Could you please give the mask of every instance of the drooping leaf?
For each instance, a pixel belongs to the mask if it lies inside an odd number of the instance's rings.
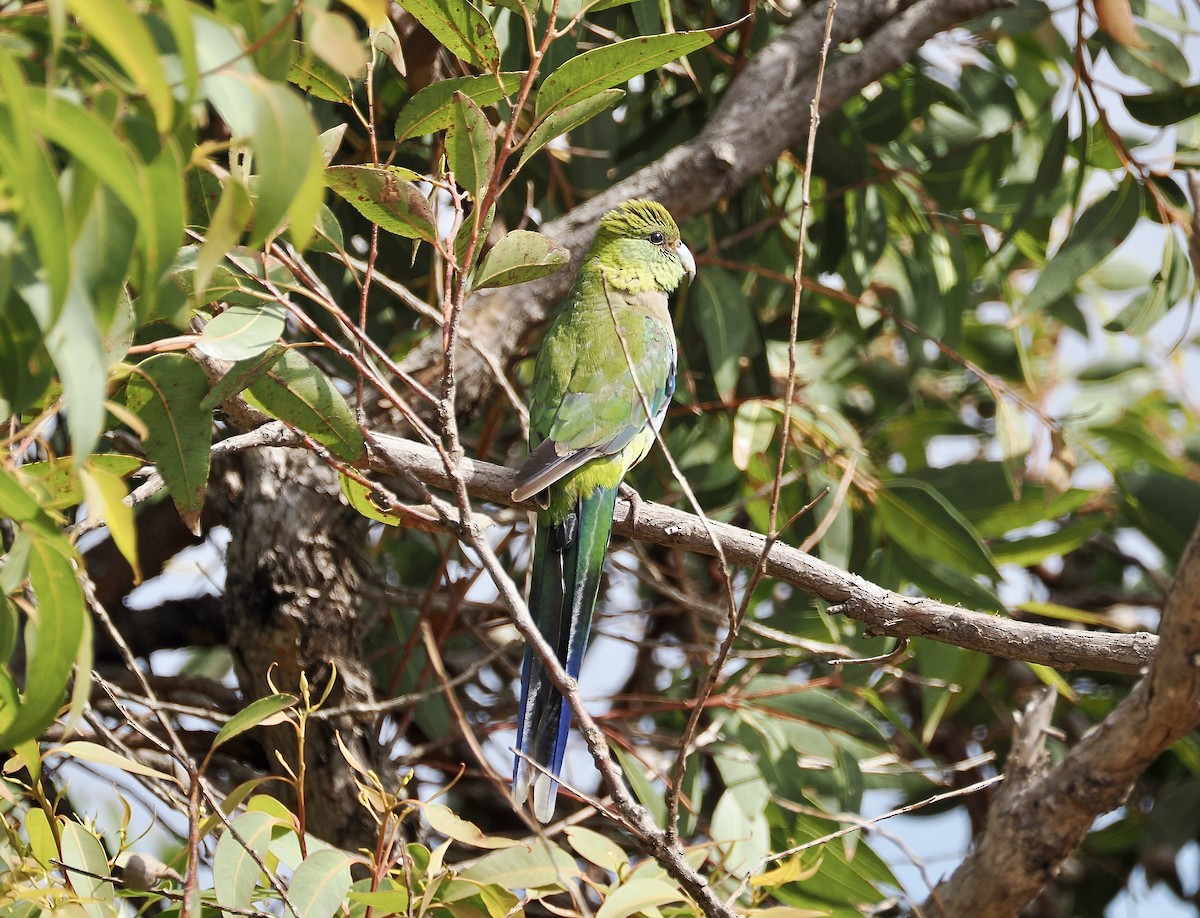
[[[256,852],[260,860],[266,855],[277,819],[265,813],[252,811],[241,814],[231,823],[238,833],[239,839],[228,832],[222,833],[217,843],[213,863],[213,882],[216,899],[219,904],[248,909],[252,901],[253,893],[261,872],[256,862],[246,849]]]
[[[452,99],[451,121],[446,130],[446,156],[451,171],[457,184],[468,191],[475,200],[480,200],[490,182],[495,162],[495,142],[494,131],[481,110],[468,96],[462,93],[455,93]]]
[[[458,77],[436,82],[420,90],[407,102],[397,118],[395,126],[395,137],[397,141],[434,132],[448,127],[453,116],[454,96],[461,93],[473,100],[476,105],[481,107],[492,104],[517,91],[524,76],[524,72],[503,72],[498,74]]]
[[[525,230],[514,230],[502,238],[487,254],[477,272],[474,283],[477,288],[506,286],[523,283],[552,273],[569,262],[570,254],[565,248],[542,234]]]
[[[731,273],[722,269],[707,269],[699,274],[694,289],[697,312],[717,390],[725,399],[733,396],[745,362],[753,359],[762,350],[754,318],[740,285]]]
[[[352,462],[365,455],[365,445],[361,430],[348,404],[329,378],[296,348],[288,348],[267,373],[252,383],[247,391],[247,399],[263,410],[301,430],[342,460]]]
[[[526,140],[518,162],[518,168],[524,164],[532,155],[553,140],[568,133],[619,102],[625,95],[624,89],[612,88],[603,91],[594,96],[558,109],[553,112],[534,128]]]
[[[1079,278],[1113,251],[1128,235],[1137,219],[1141,205],[1141,195],[1137,181],[1128,176],[1117,188],[1088,208],[1081,216],[1058,251],[1041,272],[1025,303],[1025,311],[1033,312],[1046,308],[1073,289]]]
[[[1028,219],[1059,183],[1069,142],[1069,119],[1065,114],[1057,123],[1045,146],[1035,178],[1021,207],[1006,229],[1005,234],[996,250],[1001,251],[1005,246],[1025,224]]]
[[[666,809],[662,793],[655,788],[652,775],[642,763],[630,752],[616,745],[613,750],[621,767],[622,774],[640,803],[648,809],[658,824],[662,825],[666,817]]]
[[[77,895],[86,899],[94,900],[101,914],[110,914],[115,908],[115,892],[113,883],[100,879],[110,873],[107,857],[99,839],[80,822],[66,819],[61,826],[61,855],[64,862],[80,868],[88,873],[72,872],[71,883]]]
[[[161,133],[166,133],[171,127],[174,109],[171,86],[162,65],[157,46],[145,21],[124,0],[67,0],[71,11],[86,31],[96,38],[122,67],[144,94],[154,114],[157,127]]]
[[[79,474],[89,506],[89,513],[93,508],[101,515],[114,543],[133,571],[135,585],[140,583],[142,579],[137,543],[137,534],[133,508],[124,502],[128,489],[120,476],[92,462],[93,457],[88,457],[87,466],[81,469]]]
[[[489,71],[498,71],[500,63],[499,49],[490,24],[482,12],[467,0],[407,0],[403,8],[416,19],[450,51],[463,60]]]
[[[182,517],[195,529],[203,503],[207,483],[211,445],[211,413],[199,406],[209,389],[203,369],[184,355],[167,353],[153,356],[138,364],[129,380],[126,391],[126,405],[147,427],[149,434],[142,442],[148,457],[155,463]]]
[[[29,552],[28,562],[29,576],[38,605],[37,619],[28,621],[25,633],[26,661],[24,691],[16,708],[0,707],[0,748],[11,748],[36,737],[52,723],[63,702],[84,629],[85,611],[84,599],[72,562],[72,549],[60,535],[43,533],[34,527],[26,527],[23,531],[28,538]]]
[[[408,238],[422,239],[431,242],[437,240],[432,209],[426,196],[409,179],[414,173],[394,167],[358,166],[332,166],[325,170],[325,183],[337,194],[353,206],[365,217],[389,232]]]
[[[917,558],[940,562],[969,574],[979,574],[999,580],[989,552],[966,520],[937,490],[921,482],[909,479],[894,479],[878,492],[877,510],[881,523],[890,536]]]
[[[537,93],[536,110],[539,119],[551,112],[586,100],[605,90],[621,85],[630,79],[705,46],[713,41],[712,33],[700,30],[632,38],[590,50],[569,60],[547,77]]]

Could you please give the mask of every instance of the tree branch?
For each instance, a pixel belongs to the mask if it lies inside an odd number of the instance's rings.
[[[1027,735],[1012,750],[1009,767],[1020,778],[998,796],[981,838],[954,874],[934,890],[924,907],[929,914],[970,915],[974,918],[1007,918],[1016,914],[1052,879],[1065,859],[1080,845],[1096,818],[1121,804],[1145,769],[1168,747],[1200,725],[1200,528],[1196,530],[1185,552],[1166,600],[1160,631],[1159,651],[1145,676],[1103,722],[1088,732],[1056,767],[1039,775],[1036,749]]]
[[[775,543],[766,558],[765,573],[835,605],[829,611],[844,614],[866,625],[870,633],[898,637],[922,637],[1004,658],[1048,665],[1064,671],[1083,668],[1109,672],[1138,673],[1152,660],[1159,639],[1150,633],[1118,634],[1090,632],[1014,620],[952,606],[930,599],[899,595],[787,545]],[[681,548],[712,557],[717,553],[701,520],[695,515],[643,500],[631,525],[629,502],[619,498],[613,532],[642,541]],[[372,457],[371,469],[391,474],[399,465],[427,484],[448,489],[452,483],[436,450],[413,440],[376,434],[376,447],[386,455]],[[506,506],[516,506],[510,496],[517,473],[502,466],[464,458],[460,471],[471,496]],[[710,523],[729,562],[751,568],[757,563],[768,543],[763,535],[723,523]]]

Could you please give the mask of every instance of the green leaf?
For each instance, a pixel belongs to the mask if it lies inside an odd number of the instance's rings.
[[[144,258],[143,274],[138,303],[138,316],[144,321],[154,313],[157,303],[157,291],[159,283],[174,261],[182,241],[186,216],[185,197],[183,182],[184,161],[174,140],[169,137],[154,158],[146,164],[139,176],[142,188],[142,201],[138,206],[145,221],[141,248]]]
[[[103,428],[106,416],[104,405],[107,385],[107,374],[101,337],[95,323],[95,312],[86,295],[76,284],[71,286],[57,321],[45,338],[46,346],[58,370],[68,408],[66,421],[72,442],[72,451],[77,464],[82,464],[95,445]]]
[[[268,371],[287,348],[283,343],[276,342],[260,355],[238,362],[213,386],[211,390],[199,404],[202,409],[210,411],[223,402],[239,394]]]
[[[477,825],[457,815],[447,807],[439,804],[429,804],[424,807],[424,814],[432,829],[449,839],[479,848],[500,849],[523,845],[519,840],[487,835],[482,832]]]
[[[993,542],[990,547],[997,564],[1012,564],[1024,567],[1036,565],[1053,556],[1064,556],[1087,543],[1107,522],[1103,517],[1097,516],[1077,520],[1061,526],[1051,533],[1044,535],[1032,536],[1006,541]]]
[[[274,346],[283,332],[287,315],[286,307],[277,302],[267,302],[257,305],[233,304],[206,325],[196,346],[198,350],[212,357],[236,362],[259,356]]]
[[[80,470],[80,478],[89,507],[99,512],[108,528],[114,543],[133,571],[135,585],[141,583],[142,577],[137,546],[137,534],[133,508],[124,501],[129,491],[120,476],[92,463],[88,456],[88,465]]]
[[[111,124],[90,110],[75,104],[70,100],[38,88],[29,90],[30,102],[29,115],[35,129],[69,153],[111,189],[125,207],[140,218],[145,204],[140,176],[141,159],[132,148],[115,134]]]
[[[23,474],[35,477],[48,493],[41,503],[41,508],[49,510],[61,509],[79,504],[84,498],[74,465],[61,460],[49,460],[23,465],[20,470]],[[142,467],[146,463],[141,457],[114,453],[91,454],[87,459],[88,468],[94,470],[99,469],[108,474],[123,478]],[[0,474],[0,512],[5,511],[2,497],[3,478]]]
[[[732,755],[715,755],[714,759],[726,788],[713,811],[710,836],[722,855],[722,866],[733,874],[742,874],[755,869],[770,850],[770,835],[766,812],[771,792],[766,780],[753,759],[743,750],[738,750]]]
[[[918,559],[938,561],[967,574],[979,574],[996,580],[1000,579],[989,552],[965,518],[935,489],[919,481],[908,479],[893,479],[878,492],[877,512],[880,521],[888,535]]]
[[[455,106],[454,96],[460,93],[472,99],[476,105],[481,107],[495,103],[518,91],[525,72],[503,72],[498,74],[459,77],[436,82],[422,89],[410,98],[398,116],[395,126],[395,139],[401,141],[412,136],[419,136],[447,128],[451,123]]]
[[[436,233],[433,213],[427,197],[407,179],[412,173],[408,170],[385,166],[354,166],[331,166],[325,170],[325,183],[337,194],[357,209],[362,215],[385,230],[403,237],[436,242]]]
[[[309,24],[305,32],[309,50],[335,71],[348,78],[357,78],[362,76],[369,59],[368,47],[358,34],[358,29],[350,18],[340,13],[327,11],[313,5],[305,10]]]
[[[636,877],[622,884],[606,898],[595,914],[595,918],[623,918],[644,913],[663,905],[686,900],[686,895],[677,885],[664,880],[651,877]]]
[[[1137,95],[1127,95],[1123,97],[1126,108],[1131,116],[1144,124],[1158,126],[1168,126],[1177,124],[1200,113],[1200,84],[1191,84],[1178,87],[1170,90]]]
[[[159,133],[169,132],[173,118],[172,81],[168,80],[156,45],[144,18],[134,11],[133,7],[122,0],[68,0],[68,6],[79,22],[116,60],[144,94],[154,114]]]
[[[197,255],[193,284],[197,298],[201,298],[215,269],[238,242],[251,219],[253,209],[249,191],[234,175],[228,175],[222,183],[222,193],[217,207],[205,231],[205,240]]]
[[[251,246],[261,245],[274,231],[286,214],[290,221],[290,235],[295,246],[303,248],[311,236],[322,195],[321,173],[322,163],[316,129],[307,108],[298,96],[285,86],[271,83],[255,83],[259,90],[256,96],[254,145],[257,200]]]
[[[535,153],[551,141],[571,131],[617,103],[626,95],[624,89],[612,88],[603,91],[594,96],[556,110],[538,124],[527,137],[518,164],[518,170]]]
[[[373,891],[350,891],[347,896],[349,902],[360,903],[375,910],[379,914],[405,914],[407,909],[409,900],[408,891],[402,888],[394,889],[381,889]]]
[[[1133,335],[1140,335],[1149,331],[1168,311],[1185,297],[1191,274],[1187,259],[1173,232],[1168,231],[1163,252],[1162,268],[1151,280],[1147,288],[1140,293],[1115,317],[1104,326],[1107,331],[1126,332]]]
[[[224,832],[218,840],[213,860],[213,887],[217,902],[222,905],[244,908],[250,907],[261,869],[246,849],[253,851],[258,855],[260,860],[266,856],[277,820],[267,813],[251,811],[241,814],[231,824],[241,838],[242,843],[230,832]]]
[[[447,162],[457,184],[468,191],[474,199],[480,200],[490,183],[495,164],[496,144],[493,129],[476,103],[463,93],[454,93],[451,111],[451,121],[446,130],[445,142]]]
[[[343,853],[334,849],[326,848],[312,853],[295,869],[289,889],[289,896],[299,913],[307,918],[330,918],[338,912],[351,884],[350,859]]]
[[[276,716],[296,703],[298,697],[285,693],[278,693],[257,699],[226,721],[213,740],[209,754],[220,746],[233,738],[254,728],[269,722],[278,722]]]
[[[97,837],[80,823],[74,820],[63,820],[61,827],[61,855],[64,862],[98,876],[89,876],[85,873],[71,872],[70,881],[76,895],[85,900],[92,900],[100,905],[95,911],[100,915],[112,914],[115,909],[115,891],[112,883],[98,878],[110,874],[110,868],[103,846]]]
[[[62,308],[71,274],[68,259],[70,245],[63,203],[58,191],[58,178],[46,149],[40,144],[33,145],[33,152],[27,161],[17,164],[6,154],[4,141],[0,136],[0,172],[13,177],[5,181],[7,186],[21,189],[22,218],[27,221],[34,240],[41,269],[39,273],[46,280],[30,286],[44,285],[49,292],[41,309],[27,291],[22,291],[29,307],[43,330],[50,327]]]
[[[943,718],[959,709],[973,697],[987,671],[990,662],[987,655],[938,642],[922,642],[917,649],[917,661],[922,677],[930,682],[922,685],[921,693],[924,716],[921,733],[922,742],[928,744],[932,739]]]
[[[53,748],[52,753],[71,757],[109,768],[114,768],[133,774],[180,785],[179,780],[174,776],[146,765],[92,742],[84,741],[72,741]]]
[[[207,485],[211,446],[211,413],[199,406],[209,389],[203,370],[193,361],[180,354],[154,355],[135,367],[126,388],[126,406],[147,425],[148,435],[143,442],[147,456],[155,463],[183,519],[195,532]]]
[[[1137,182],[1131,177],[1126,177],[1118,188],[1090,206],[1081,216],[1058,251],[1041,272],[1026,301],[1024,309],[1028,312],[1043,310],[1074,289],[1080,277],[1109,255],[1126,238],[1136,222],[1141,209],[1141,194]]]
[[[1006,229],[1000,244],[996,248],[996,252],[1003,250],[1007,244],[1025,224],[1030,216],[1046,201],[1058,185],[1061,176],[1069,142],[1069,117],[1064,113],[1063,117],[1058,121],[1044,148],[1035,178],[1021,207]]]
[[[602,869],[612,871],[622,876],[628,870],[629,856],[620,846],[607,836],[593,830],[580,826],[568,826],[563,833],[571,846],[581,857]]]
[[[477,288],[506,286],[523,283],[552,273],[568,263],[570,256],[569,251],[549,238],[539,233],[523,230],[514,230],[502,238],[487,254],[477,272],[473,285]]]
[[[0,515],[19,523],[28,522],[40,515],[40,502],[12,473],[0,466]],[[21,470],[25,474],[30,474],[25,470]]]
[[[580,872],[573,858],[562,849],[545,838],[537,838],[528,849],[523,845],[488,854],[460,873],[461,878],[480,885],[497,883],[507,889],[552,887],[565,888],[569,881],[579,876]]]
[[[620,765],[624,778],[641,804],[646,807],[659,825],[665,824],[667,814],[662,792],[654,787],[654,777],[642,762],[630,752],[618,746],[614,746],[613,750]]]
[[[405,0],[404,9],[417,20],[452,53],[463,60],[493,72],[498,71],[500,63],[500,53],[490,23],[476,7],[466,0]]]
[[[72,562],[72,549],[60,535],[46,535],[31,526],[22,530],[29,539],[29,576],[37,601],[37,617],[28,621],[25,632],[26,661],[24,693],[16,709],[0,708],[0,748],[7,749],[35,738],[53,722],[62,704],[84,628],[85,616],[84,598]]]
[[[758,676],[751,680],[743,691],[744,703],[750,706],[786,713],[817,725],[832,727],[863,739],[883,743],[885,738],[876,722],[837,693],[796,683],[780,676]]]
[[[590,98],[607,89],[621,85],[630,79],[710,44],[715,37],[709,32],[703,30],[638,37],[593,49],[569,60],[547,77],[537,93],[536,112],[539,117]]]
[[[708,267],[698,277],[695,286],[697,317],[706,346],[715,384],[720,395],[725,399],[733,398],[742,369],[743,361],[752,360],[762,349],[752,311],[738,281],[726,270]]]
[[[327,101],[348,104],[353,100],[352,88],[348,78],[334,69],[314,54],[301,52],[293,59],[288,76],[289,81],[308,94]]]
[[[288,348],[268,373],[251,384],[247,392],[247,399],[265,411],[306,433],[340,459],[351,463],[365,455],[365,445],[361,430],[348,404],[329,378],[296,348]]]

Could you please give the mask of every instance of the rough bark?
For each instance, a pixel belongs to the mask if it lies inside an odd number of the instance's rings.
[[[1122,804],[1138,778],[1165,749],[1200,725],[1200,532],[1197,528],[1182,559],[1164,609],[1157,653],[1147,674],[1105,720],[1088,732],[1057,766],[1043,773],[1030,736],[1014,746],[1009,765],[1012,785],[999,795],[982,836],[954,874],[935,889],[923,908],[926,915],[971,916],[975,918],[1012,918],[1046,886],[1067,858],[1080,845],[1096,818]]]
[[[336,668],[337,683],[327,702],[329,707],[373,701],[370,673],[361,657],[359,574],[352,560],[366,536],[365,520],[342,504],[336,474],[303,451],[268,448],[248,451],[244,456],[244,491],[229,520],[232,538],[227,557],[226,616],[229,639],[240,685],[247,699],[269,694],[268,676],[277,690],[296,692],[303,672],[318,697]],[[357,800],[357,789],[350,766],[336,749],[335,734],[364,762],[378,764],[374,740],[354,718],[311,721],[305,752],[309,778],[305,785],[307,830],[333,843],[351,848],[373,843],[375,827]],[[268,761],[273,763],[276,749],[292,766],[298,759],[295,733],[283,725],[263,733]]]

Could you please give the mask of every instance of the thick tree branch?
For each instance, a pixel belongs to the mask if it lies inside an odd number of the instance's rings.
[[[1051,880],[1065,859],[1080,845],[1096,818],[1123,803],[1139,776],[1168,747],[1200,725],[1200,527],[1187,547],[1166,601],[1160,631],[1159,650],[1145,676],[1103,722],[1089,731],[1058,765],[1041,776],[1037,772],[1036,755],[1017,756],[1019,751],[1030,749],[1030,737],[1015,745],[1009,761],[1020,779],[998,797],[981,839],[953,875],[936,889],[925,906],[926,914],[970,915],[974,918],[1011,918]]]
[[[775,543],[767,557],[766,573],[835,605],[832,609],[863,623],[872,633],[897,637],[923,637],[1004,658],[1049,665],[1064,671],[1082,668],[1111,672],[1138,673],[1150,663],[1159,640],[1149,633],[1115,634],[1090,632],[1019,621],[955,607],[930,599],[901,596],[785,544]],[[716,551],[701,520],[695,515],[658,504],[642,501],[631,524],[629,502],[618,500],[614,529],[617,534],[656,544],[673,546],[713,557]],[[377,446],[387,454],[372,461],[372,468],[385,473],[402,466],[428,485],[447,489],[452,484],[435,449],[403,438],[375,435]],[[510,495],[516,473],[502,466],[466,459],[459,470],[472,497],[515,507]],[[766,546],[766,537],[728,524],[710,522],[729,562],[753,568]]]
[[[551,305],[565,295],[601,214],[623,200],[643,196],[663,202],[679,219],[696,215],[742,187],[749,179],[807,137],[815,80],[813,72],[823,39],[825,5],[815,4],[781,35],[756,55],[728,89],[712,118],[697,137],[540,229],[573,252],[574,260],[568,268],[526,285],[474,292],[464,306],[462,328],[463,340],[488,342],[487,357],[467,347],[458,356],[458,409],[472,412],[489,396],[495,384],[494,364],[506,365],[534,325],[540,323]],[[821,101],[821,114],[833,112],[867,86],[910,59],[925,42],[942,31],[1011,4],[1012,0],[862,0],[840,3],[832,34],[833,47],[864,38],[862,48],[833,61],[826,72]],[[402,368],[429,384],[441,375],[441,339],[432,335],[404,361]]]

